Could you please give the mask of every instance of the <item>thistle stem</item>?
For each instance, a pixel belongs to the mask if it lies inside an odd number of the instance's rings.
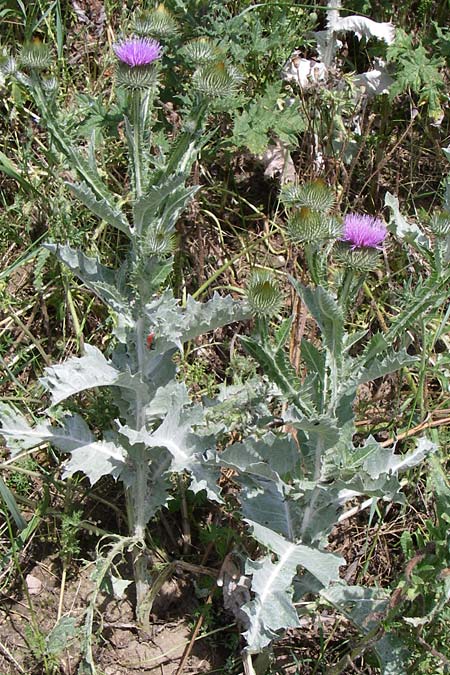
[[[355,275],[355,273],[353,269],[350,268],[346,271],[343,282],[339,296],[339,301],[343,309],[345,309],[348,301]]]
[[[134,89],[131,95],[131,112],[133,129],[132,156],[134,175],[135,200],[141,199],[142,194],[143,172],[143,159],[142,154],[143,144],[142,111],[142,92],[138,89]]]

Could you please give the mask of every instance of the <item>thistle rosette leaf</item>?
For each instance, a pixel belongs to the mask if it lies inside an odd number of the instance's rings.
[[[223,61],[215,63],[211,63],[198,68],[195,72],[192,79],[192,86],[198,93],[208,98],[224,98],[233,97],[237,92],[239,85],[242,81],[242,76],[234,66]]]
[[[272,273],[266,270],[258,270],[253,272],[249,280],[247,288],[247,300],[254,314],[261,317],[271,317],[279,311],[282,300],[282,295],[278,285]]]
[[[211,38],[201,37],[189,41],[181,48],[180,52],[188,61],[197,66],[202,66],[223,60],[224,56],[223,52]]]
[[[162,3],[152,10],[144,10],[136,13],[133,22],[134,31],[137,35],[146,37],[150,36],[159,39],[168,39],[176,36],[180,32],[180,28],[178,22],[171,12]]]
[[[52,54],[48,45],[44,43],[36,41],[36,42],[27,43],[22,46],[18,59],[20,66],[28,70],[35,70],[37,71],[49,69],[52,61]]]

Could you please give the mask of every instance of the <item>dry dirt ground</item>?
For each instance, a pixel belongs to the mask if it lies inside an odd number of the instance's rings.
[[[169,581],[161,593],[157,614],[152,615],[151,634],[146,634],[138,629],[134,621],[132,605],[129,599],[116,600],[104,595],[99,595],[94,625],[96,632],[93,648],[94,659],[99,672],[103,675],[159,674],[175,675],[192,633],[193,623],[192,614],[196,604],[192,586],[188,583]],[[0,675],[41,675],[46,671],[40,658],[38,640],[33,635],[33,624],[30,609],[30,603],[25,595],[20,598],[4,598],[0,611]],[[55,625],[58,608],[60,589],[60,580],[53,570],[52,560],[46,560],[35,565],[25,578],[35,618],[35,622],[44,637]],[[90,578],[94,565],[89,565],[67,583],[63,599],[62,616],[75,617],[77,626],[81,629],[94,585]],[[183,674],[219,672],[227,656],[203,638],[196,641],[191,654],[183,670]],[[80,636],[79,632],[61,653],[54,657],[55,675],[76,675],[80,662]]]

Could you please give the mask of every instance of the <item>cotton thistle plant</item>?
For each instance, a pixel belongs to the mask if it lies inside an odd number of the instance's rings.
[[[129,250],[118,270],[103,266],[100,261],[64,244],[44,244],[107,306],[113,317],[115,341],[108,355],[86,343],[84,354],[47,369],[41,382],[49,397],[49,408],[32,427],[16,408],[0,402],[0,433],[7,441],[12,454],[46,442],[69,456],[61,467],[63,479],[81,471],[92,485],[107,474],[124,483],[129,536],[111,535],[111,550],[106,555],[99,549],[96,584],[90,612],[86,614],[85,641],[87,672],[95,673],[90,645],[95,598],[116,556],[131,553],[136,593],[136,616],[140,624],[148,629],[153,594],[158,587],[158,572],[152,569],[146,534],[147,524],[167,502],[174,485],[172,475],[189,476],[192,491],[206,490],[209,497],[220,501],[217,466],[206,466],[204,456],[216,450],[216,435],[206,433],[205,410],[201,404],[192,404],[186,386],[178,379],[174,354],[200,335],[233,322],[252,317],[247,303],[217,294],[204,304],[188,296],[184,305],[174,296],[169,281],[173,268],[173,248],[176,223],[199,187],[190,183],[191,169],[209,136],[206,132],[211,102],[206,96],[194,96],[192,106],[176,139],[167,139],[167,150],[155,170],[151,156],[151,105],[158,92],[162,47],[156,39],[134,36],[117,41],[113,48],[118,64],[117,83],[126,87],[124,122],[131,184],[130,195],[112,193],[95,164],[95,151],[76,146],[64,123],[64,117],[56,114],[54,97],[48,96],[40,72],[14,73],[20,85],[27,87],[52,140],[77,178],[66,186],[92,213],[127,238]],[[102,387],[109,388],[120,415],[105,422],[93,433],[83,415],[63,410],[64,400],[81,392]],[[44,58],[32,60],[24,49],[23,68],[44,65]],[[125,202],[129,205],[126,211],[120,206]]]

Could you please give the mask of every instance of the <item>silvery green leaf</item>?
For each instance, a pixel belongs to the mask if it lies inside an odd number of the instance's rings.
[[[345,561],[335,554],[322,552],[306,546],[290,542],[268,528],[251,521],[247,521],[253,530],[253,536],[264,546],[277,555],[276,563],[269,556],[260,561],[247,561],[245,574],[252,574],[252,591],[255,595],[255,599],[244,605],[242,609],[249,618],[249,628],[244,634],[250,652],[258,652],[278,636],[278,630],[298,626],[298,615],[292,603],[293,588],[292,583],[299,567],[306,569],[324,586],[328,586],[332,581],[339,579],[339,568]]]
[[[269,431],[261,440],[256,440],[250,437],[240,443],[234,443],[220,453],[220,463],[236,469],[240,472],[247,472],[258,475],[277,481],[277,475],[282,477],[294,470],[300,459],[299,449],[291,435],[278,436]],[[269,472],[260,474],[264,468]]]
[[[307,545],[319,546],[321,548],[326,546],[328,537],[336,523],[342,505],[340,500],[339,487],[336,483],[318,482],[312,482],[310,486],[305,482],[300,482],[297,491],[298,495],[291,494],[291,502],[298,515],[295,524],[296,537]]]
[[[347,354],[352,347],[360,342],[367,334],[367,330],[359,330],[361,331],[356,331],[350,334],[345,334],[344,336],[343,345],[344,349]],[[377,333],[372,337],[376,337],[382,334]],[[386,345],[387,347],[387,342]]]
[[[52,435],[52,428],[48,423],[42,422],[38,422],[33,428],[28,422],[25,417],[18,412],[12,405],[0,402],[0,420],[1,426],[0,433],[4,438],[7,446],[10,450],[13,457],[21,451],[35,447],[48,440]]]
[[[180,402],[180,406],[184,407],[188,405],[190,401],[188,392],[185,385],[173,379],[166,384],[156,389],[150,401],[145,409],[146,419],[148,423],[150,423],[165,417],[172,404],[174,397]]]
[[[330,293],[320,286],[315,287],[315,288],[304,286],[292,277],[289,277],[291,283],[298,294],[305,304],[320,328],[324,344],[336,360],[339,361],[342,355],[344,332],[344,317],[341,308],[335,299]]]
[[[315,444],[315,437],[320,438],[323,444],[323,451],[331,447],[336,444],[339,438],[339,432],[335,418],[324,416],[308,418],[301,414],[294,406],[290,406],[285,414],[284,419],[297,429],[304,431],[312,444]]]
[[[60,619],[48,634],[45,639],[47,655],[60,655],[67,649],[71,640],[77,636],[77,620],[75,617],[67,616],[62,616]]]
[[[179,473],[186,471],[190,473],[192,478],[191,487],[195,492],[206,490],[208,498],[221,501],[217,485],[218,471],[214,466],[210,467],[202,460],[202,455],[207,449],[215,446],[214,439],[194,434],[193,427],[203,422],[203,411],[201,406],[194,406],[183,410],[173,398],[172,406],[169,410],[162,424],[151,435],[148,440],[148,444],[152,447],[165,447],[172,456],[171,471]]]
[[[416,243],[425,248],[430,248],[430,244],[428,239],[422,231],[416,224],[408,222],[405,217],[401,214],[399,206],[399,199],[387,191],[385,197],[385,205],[391,209],[392,213],[390,224],[393,233],[402,240],[404,240],[410,243]]]
[[[262,368],[265,375],[268,378],[279,388],[282,395],[289,400],[294,402],[299,408],[307,413],[311,413],[313,408],[312,391],[303,385],[292,366],[285,351],[280,347],[275,349],[267,341],[263,344],[255,338],[245,336],[241,336],[240,340],[248,354],[257,361]]]
[[[418,360],[416,356],[411,356],[403,349],[397,352],[393,350],[379,360],[375,360],[366,367],[358,369],[356,363],[353,367],[353,372],[346,381],[342,381],[340,389],[342,394],[347,394],[353,392],[357,386],[377,379],[391,373],[395,372],[403,367],[412,365]]]
[[[213,298],[204,303],[197,302],[189,295],[185,308],[180,307],[179,302],[175,299],[170,291],[165,291],[159,298],[146,306],[146,314],[152,328],[156,334],[155,345],[155,353],[162,353],[174,347],[181,348],[184,343],[210,331],[236,321],[240,321],[250,318],[250,311],[244,303],[234,300],[230,296],[222,297],[215,293]]]
[[[105,475],[111,475],[117,479],[124,468],[126,459],[124,449],[110,441],[97,441],[82,418],[77,415],[67,415],[62,422],[62,427],[54,428],[50,442],[62,451],[70,453],[72,458],[65,464],[63,478],[71,476],[78,471],[84,472],[92,485]]]
[[[105,386],[113,384],[119,373],[106,359],[97,347],[85,344],[85,355],[81,357],[72,357],[62,364],[49,367],[45,369],[45,377],[40,378],[41,383],[51,394],[53,406],[72,395],[96,386]]]
[[[217,467],[214,463],[208,464],[202,456],[205,451],[215,446],[215,438],[195,433],[195,427],[204,424],[204,411],[201,405],[192,405],[184,408],[185,394],[185,387],[182,385],[173,391],[168,410],[160,426],[155,431],[150,432],[145,429],[135,431],[132,438],[128,433],[131,443],[142,443],[149,448],[165,448],[170,454],[172,459],[168,470],[179,473],[187,471],[191,474],[191,487],[195,492],[206,490],[208,497],[217,501],[221,501],[217,484],[219,472]]]
[[[430,454],[436,452],[437,446],[431,440],[424,438],[417,439],[415,448],[404,454],[394,454],[394,449],[383,448],[374,438],[370,437],[366,444],[375,451],[370,452],[363,463],[363,467],[374,479],[383,473],[388,473],[397,474],[417,465]]]
[[[205,303],[195,301],[191,296],[188,295],[185,312],[185,320],[183,328],[183,341],[189,341],[207,332],[234,322],[243,321],[250,319],[252,315],[249,307],[243,302],[239,300],[235,300],[230,296],[221,297],[218,293],[214,293],[213,297]]]
[[[118,422],[118,432],[121,438],[121,443],[126,448],[127,456],[127,464],[121,472],[120,477],[126,487],[131,488],[136,485],[139,478],[138,473],[142,478],[142,471],[146,473],[145,493],[141,504],[135,506],[143,510],[144,517],[147,523],[169,500],[169,492],[172,486],[170,471],[172,457],[166,448],[158,447],[152,448],[147,446],[146,441],[149,433],[144,430],[138,431],[126,425],[122,425]],[[146,446],[143,466],[141,462],[143,461],[139,449],[142,445]]]
[[[297,503],[287,498],[286,494],[288,487],[279,480],[274,481],[272,477],[267,478],[259,475],[255,481],[252,475],[247,476],[243,473],[238,481],[242,484],[241,496],[242,510],[245,518],[250,521],[259,523],[284,536],[290,540],[295,540],[297,533],[296,527],[301,516],[301,507],[298,507]]]
[[[73,395],[90,388],[115,385],[132,391],[135,398],[136,392],[140,392],[142,396],[148,395],[146,386],[140,380],[139,375],[133,375],[128,372],[120,372],[108,361],[96,346],[85,344],[85,355],[81,357],[72,357],[62,364],[49,367],[45,369],[45,376],[39,380],[52,395],[52,406]]]
[[[179,217],[199,188],[199,186],[185,186],[186,177],[183,175],[172,175],[164,182],[150,187],[147,193],[136,202],[133,207],[134,221],[138,231],[144,233],[155,224],[159,217],[166,232],[172,232]]]
[[[67,182],[66,184],[74,195],[95,215],[120,231],[129,236],[130,236],[130,226],[125,216],[118,206],[114,207],[103,197],[97,198],[95,193],[91,189],[85,182],[79,184]]]
[[[96,259],[87,257],[80,251],[73,249],[69,245],[52,244],[51,243],[43,245],[50,250],[78,276],[88,288],[94,292],[98,297],[115,311],[121,315],[128,325],[131,325],[130,306],[129,301],[117,284],[118,278],[120,281],[121,271],[114,270],[101,265]]]
[[[339,568],[345,564],[345,558],[330,552],[321,551],[305,545],[292,543],[270,529],[252,521],[246,520],[252,529],[253,535],[257,540],[261,544],[270,550],[278,556],[279,560],[295,562],[296,567],[300,566],[306,569],[326,587],[332,582],[340,579]]]
[[[337,584],[321,591],[322,597],[333,605],[336,609],[342,613],[364,633],[368,633],[379,625],[382,629],[382,621],[389,608],[389,592],[378,587],[370,588],[359,586],[348,586]],[[409,652],[405,645],[392,633],[387,634],[380,631],[382,637],[371,647],[380,661],[382,675],[404,675],[409,659]]]
[[[251,653],[258,653],[279,636],[277,632],[290,627],[297,627],[299,622],[297,613],[292,603],[292,579],[296,573],[297,565],[295,560],[282,559],[274,564],[269,556],[261,560],[256,562],[249,560],[246,564],[246,574],[252,574],[252,589],[256,597],[241,608],[248,618],[248,628],[243,634],[247,644],[247,650]]]

